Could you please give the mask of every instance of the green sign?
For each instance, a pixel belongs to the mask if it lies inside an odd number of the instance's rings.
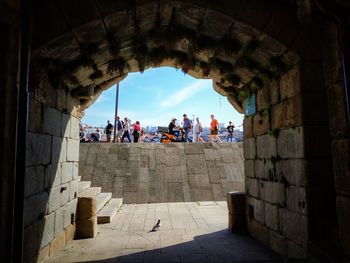
[[[244,103],[245,115],[248,116],[254,115],[256,113],[255,98],[255,94],[254,94],[249,97],[245,99]]]

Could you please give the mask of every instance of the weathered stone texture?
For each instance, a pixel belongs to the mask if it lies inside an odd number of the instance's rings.
[[[51,137],[48,135],[38,134],[29,132],[28,135],[27,139],[26,156],[26,164],[27,166],[38,165],[48,164],[50,163],[51,151]]]
[[[308,234],[307,217],[301,214],[289,211],[288,209],[279,209],[279,215],[281,232],[283,235],[297,244],[305,248],[308,238]]]
[[[272,136],[268,135],[257,136],[257,157],[260,158],[268,158],[275,157],[277,154],[276,142],[276,138]]]
[[[285,200],[285,189],[283,184],[275,182],[271,182],[267,181],[269,182],[261,182],[260,185],[260,194],[262,199],[273,204],[283,204]]]
[[[27,196],[38,193],[44,190],[45,186],[45,178],[44,167],[42,166],[36,166],[32,167],[27,167],[26,169],[25,196]]]
[[[98,144],[93,144],[80,144],[80,153],[79,174],[85,180],[92,180],[92,185],[102,186],[102,190],[112,192],[114,197],[123,197],[125,203],[153,202],[182,201],[225,200],[226,192],[234,190],[244,190],[244,170],[242,148],[239,143],[174,144]],[[68,163],[62,163],[67,171],[73,170],[71,175],[67,172],[62,177],[62,183],[74,179],[76,161]],[[75,191],[71,188],[75,185],[72,181],[69,186],[70,190],[70,201]]]
[[[49,107],[45,107],[43,111],[43,132],[52,135],[57,136],[61,136],[61,112],[55,109]]]
[[[278,148],[278,153],[281,158],[303,158],[304,156],[304,143],[303,128],[299,127],[296,128],[281,130],[279,134],[277,142]]]
[[[256,155],[256,139],[254,138],[250,138],[248,139],[244,139],[243,146],[244,149],[243,150],[244,158],[247,159],[255,159]]]

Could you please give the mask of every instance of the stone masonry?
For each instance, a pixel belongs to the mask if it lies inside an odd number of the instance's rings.
[[[193,143],[129,144],[86,143],[80,145],[79,175],[81,175],[83,180],[91,180],[93,186],[101,186],[103,191],[113,192],[113,197],[124,197],[124,203],[147,203],[197,201],[222,201],[226,199],[226,193],[230,191],[244,191],[244,173],[242,149],[242,143],[205,143],[201,144]]]

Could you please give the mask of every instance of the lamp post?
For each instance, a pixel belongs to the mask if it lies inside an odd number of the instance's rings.
[[[116,140],[116,137],[117,123],[116,117],[118,116],[118,107],[119,91],[119,81],[116,86],[116,98],[115,109],[114,124],[114,136],[113,141],[115,144]]]

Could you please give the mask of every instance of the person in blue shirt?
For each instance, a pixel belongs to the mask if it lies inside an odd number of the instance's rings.
[[[189,139],[188,135],[192,127],[192,123],[190,119],[187,116],[187,114],[183,114],[183,126],[185,134],[185,136],[184,141],[187,142],[189,141]]]

